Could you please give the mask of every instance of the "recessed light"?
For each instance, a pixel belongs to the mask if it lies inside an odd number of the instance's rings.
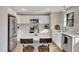
[[[9,7],[8,10],[12,11],[11,7],[10,9]]]
[[[51,9],[47,8],[48,11]]]
[[[23,8],[22,7],[22,11],[27,11],[27,9]]]
[[[67,11],[66,10],[66,7],[64,5],[63,7],[63,12]]]

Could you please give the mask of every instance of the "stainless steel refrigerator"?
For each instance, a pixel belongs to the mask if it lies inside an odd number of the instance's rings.
[[[16,24],[17,20],[16,17],[9,14],[8,15],[8,52],[10,52],[16,47],[17,43],[17,22]]]

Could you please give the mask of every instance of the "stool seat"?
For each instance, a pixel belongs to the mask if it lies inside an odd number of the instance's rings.
[[[29,46],[23,46],[23,52],[34,52],[34,47],[31,45],[27,45]]]
[[[49,46],[44,45],[40,45],[38,48],[38,51],[41,52],[49,52]]]

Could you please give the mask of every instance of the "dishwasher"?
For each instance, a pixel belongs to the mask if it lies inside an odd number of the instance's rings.
[[[68,35],[64,34],[62,36],[62,47],[64,51],[68,52],[72,52],[72,37]]]

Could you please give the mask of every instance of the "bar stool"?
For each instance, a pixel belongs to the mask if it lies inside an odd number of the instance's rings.
[[[24,46],[23,44],[23,52],[34,52],[34,47],[31,45]]]
[[[48,46],[44,45],[40,45],[39,47],[38,45],[38,51],[41,52],[49,52],[49,44]]]

